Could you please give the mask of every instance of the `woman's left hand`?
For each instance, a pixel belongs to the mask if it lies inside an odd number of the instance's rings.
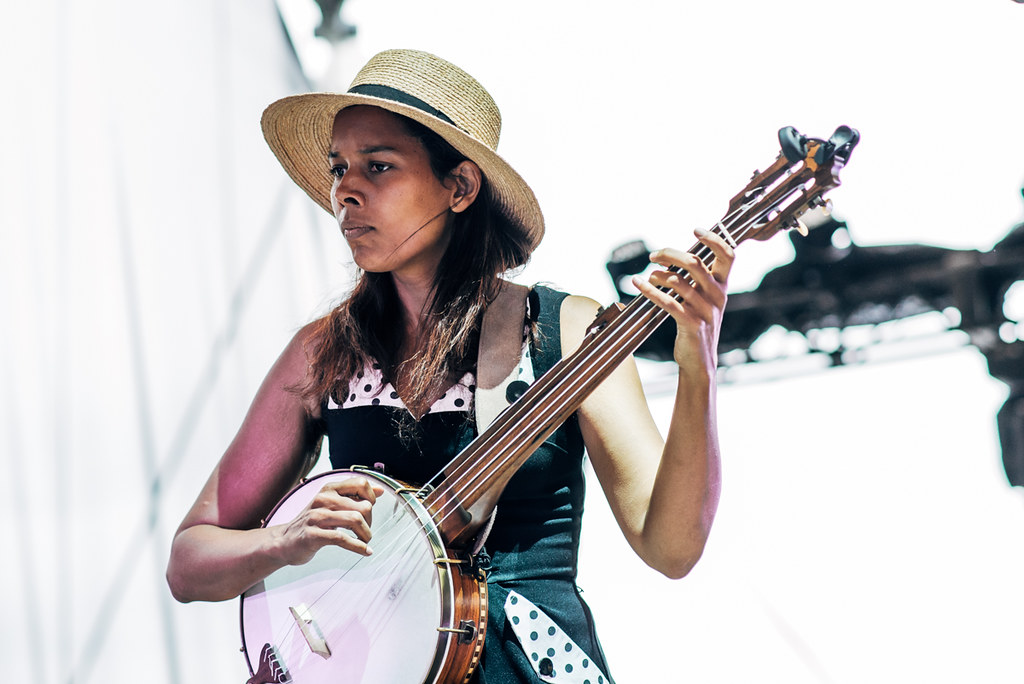
[[[662,269],[652,272],[647,280],[634,276],[634,283],[643,295],[668,312],[677,322],[677,333],[674,348],[674,358],[682,372],[714,374],[717,364],[717,348],[723,313],[727,298],[727,281],[735,256],[734,250],[718,235],[698,229],[695,233],[699,241],[709,248],[715,257],[709,270],[700,258],[690,253],[672,249],[657,250],[650,255],[651,261],[665,267],[676,266],[682,270],[677,273]],[[661,291],[658,287],[667,288],[671,292]]]

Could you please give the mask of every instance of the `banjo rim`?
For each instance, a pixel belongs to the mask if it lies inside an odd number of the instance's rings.
[[[325,484],[354,477],[364,477],[385,487],[401,502],[406,512],[421,522],[421,533],[428,543],[438,581],[437,590],[440,611],[437,622],[437,642],[424,684],[460,684],[469,680],[481,658],[487,623],[487,585],[482,570],[474,566],[468,554],[447,549],[430,512],[417,496],[422,489],[390,477],[374,469],[359,465],[344,469],[329,470],[299,482],[274,507],[261,526],[266,527],[285,523],[292,520],[276,519],[282,508],[301,492],[312,491],[314,495]],[[247,645],[245,604],[256,588],[263,586],[263,580],[240,595],[239,617],[242,642],[241,650],[251,675],[255,676],[259,666],[260,654],[252,654]]]

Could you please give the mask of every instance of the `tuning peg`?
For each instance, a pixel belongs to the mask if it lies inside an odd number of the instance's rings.
[[[799,133],[795,128],[790,125],[779,130],[778,137],[782,152],[789,161],[794,163],[802,160],[807,153],[807,138]]]
[[[817,198],[811,202],[812,208],[810,208],[796,217],[796,225],[795,229],[804,237],[808,236],[809,231],[826,224],[831,220],[832,212],[832,204],[831,200],[824,200]]]
[[[860,135],[859,130],[843,125],[838,127],[828,142],[833,146],[835,155],[845,162],[848,158],[853,149],[858,143],[860,139]]]

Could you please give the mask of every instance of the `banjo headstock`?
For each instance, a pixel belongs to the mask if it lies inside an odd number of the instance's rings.
[[[840,185],[839,174],[860,138],[858,131],[847,126],[840,126],[827,141],[804,136],[792,127],[781,128],[778,135],[781,151],[774,163],[764,171],[756,171],[744,189],[730,200],[727,215],[711,230],[722,236],[734,247],[746,239],[766,240],[784,229],[795,229],[806,235],[808,226],[800,218],[812,210],[828,211],[828,204],[824,197],[827,192]]]

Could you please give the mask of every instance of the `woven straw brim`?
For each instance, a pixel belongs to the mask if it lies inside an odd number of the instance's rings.
[[[318,204],[333,215],[330,196],[333,178],[328,157],[332,136],[333,123],[338,110],[357,105],[376,106],[417,121],[439,134],[461,153],[478,165],[486,178],[499,207],[527,236],[532,249],[537,247],[544,234],[543,216],[533,191],[512,167],[486,144],[456,127],[414,107],[390,100],[361,94],[312,93],[286,97],[271,104],[263,113],[261,124],[266,141],[290,177]]]

